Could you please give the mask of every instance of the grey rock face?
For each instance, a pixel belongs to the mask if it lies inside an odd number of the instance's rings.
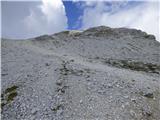
[[[82,31],[65,31],[51,35],[45,35],[27,40],[6,40],[2,39],[2,89],[1,100],[2,119],[5,120],[17,119],[28,120],[41,120],[39,119],[48,120],[98,120],[96,119],[105,120],[159,120],[160,118],[160,67],[160,43],[155,40],[155,37],[139,30],[123,28],[111,28],[103,26],[99,26]]]

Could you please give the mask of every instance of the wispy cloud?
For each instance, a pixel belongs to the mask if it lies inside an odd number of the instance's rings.
[[[160,18],[159,13],[160,11],[159,10],[158,1],[146,2],[132,2],[132,4],[129,2],[105,2],[103,1],[99,2],[87,1],[89,2],[85,2],[83,15],[79,18],[82,22],[82,27],[83,29],[88,28],[93,26],[104,25],[112,27],[124,27],[140,29],[147,32],[147,33],[154,34],[159,41],[159,20]]]
[[[67,8],[62,0],[26,0],[16,0],[17,2],[13,2],[14,0],[2,0],[5,1],[13,1],[11,2],[3,2],[6,4],[2,4],[2,36],[12,38],[28,38],[40,35],[47,34],[52,34],[66,29],[71,27],[77,29],[85,29],[91,27],[100,25],[104,25],[112,27],[124,27],[140,29],[147,32],[147,33],[154,34],[160,42],[159,34],[160,16],[160,11],[159,6],[160,2],[158,0],[134,1],[125,0],[123,1],[116,0],[112,1],[108,0],[97,0],[99,1],[91,0],[73,0],[75,5],[76,6],[72,5],[72,7],[77,7],[78,9],[68,7],[69,9],[65,11]],[[66,15],[69,11],[71,13],[68,19]],[[71,12],[71,10],[76,10],[79,12]],[[76,19],[74,17],[76,16],[73,14],[77,14]],[[70,1],[69,5],[72,3]],[[37,1],[39,2],[32,2]]]

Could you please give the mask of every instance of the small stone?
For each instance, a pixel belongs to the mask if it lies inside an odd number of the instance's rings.
[[[37,108],[33,108],[31,111],[32,114],[34,114],[39,110]]]
[[[136,113],[132,110],[130,110],[130,115],[134,117],[136,116]]]
[[[128,106],[130,105],[129,102],[126,102],[125,105]]]
[[[114,87],[110,84],[108,84],[108,88],[112,88]]]
[[[124,96],[124,98],[128,99],[130,97],[128,96]]]
[[[153,93],[147,93],[143,95],[146,97],[149,98],[154,98],[154,97]]]
[[[152,115],[152,113],[151,112],[147,112],[145,113],[147,117],[153,116]]]
[[[38,98],[37,94],[35,97]]]
[[[134,78],[132,81],[133,82],[135,82]]]
[[[124,108],[125,108],[125,104],[124,106],[123,103],[121,107]]]
[[[48,75],[49,74],[45,73],[45,77],[48,77]]]
[[[132,98],[131,97],[131,101],[135,103],[136,103],[136,99]]]
[[[102,94],[106,93],[102,90],[99,90],[98,93],[102,95]]]
[[[5,76],[9,74],[7,73],[3,73],[5,74],[1,74],[1,76]]]
[[[32,116],[28,119],[33,120],[35,119],[35,116]]]
[[[21,107],[25,107],[25,103],[23,103],[22,102]]]
[[[70,62],[74,62],[73,58],[72,60],[71,58]]]
[[[93,110],[93,107],[91,106],[88,108],[91,110]]]
[[[89,86],[92,84],[89,82],[86,84]]]
[[[55,83],[59,86],[63,85],[62,84],[62,81],[59,80]]]
[[[84,103],[82,102],[84,101],[80,100],[80,104]]]
[[[116,87],[120,87],[119,83],[118,85],[117,83]]]
[[[52,95],[51,97],[49,94],[48,99],[52,99]]]
[[[86,78],[90,78],[90,75],[87,75]],[[90,79],[87,79],[87,81],[90,81]]]
[[[110,96],[110,99],[114,98],[112,97],[114,96]]]
[[[50,64],[49,63],[45,63],[46,66],[50,66]]]

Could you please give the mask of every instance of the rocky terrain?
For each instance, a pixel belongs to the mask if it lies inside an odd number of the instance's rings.
[[[12,40],[2,39],[1,45],[2,67],[1,77],[2,75],[1,106],[1,116],[2,120],[160,120],[160,56],[160,43],[155,40],[155,37],[139,30],[123,28],[111,28],[103,26],[99,26],[82,31],[65,31],[51,35],[45,35],[26,40]]]

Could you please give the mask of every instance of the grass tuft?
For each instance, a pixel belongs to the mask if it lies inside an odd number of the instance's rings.
[[[15,86],[15,85],[11,87],[6,89],[5,92],[6,93],[10,93],[14,91],[19,87],[17,86]]]
[[[13,92],[9,94],[7,100],[7,102],[13,101],[16,96],[18,95],[17,92]]]

